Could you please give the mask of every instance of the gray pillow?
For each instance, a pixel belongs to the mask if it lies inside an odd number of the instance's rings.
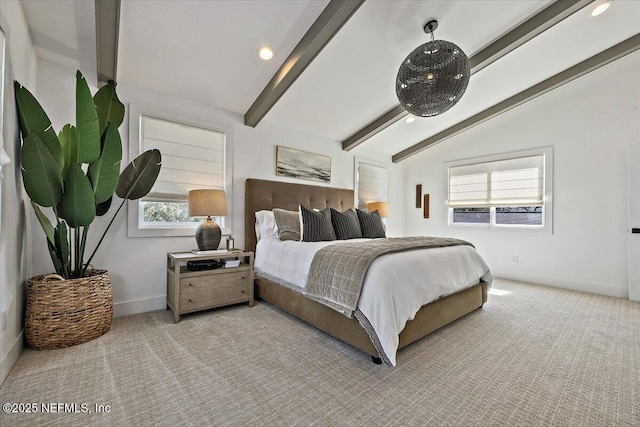
[[[300,217],[298,212],[294,211],[289,211],[277,208],[276,207],[273,211],[278,230],[279,239],[282,241],[289,240],[300,241]]]
[[[326,208],[321,211],[311,211],[300,204],[300,213],[302,220],[302,240],[306,242],[331,241],[336,239],[336,238],[331,221],[331,212],[329,208]]]
[[[379,212],[376,210],[370,213],[362,211],[357,208],[357,214],[363,238],[382,238],[386,237],[384,225],[383,224]]]
[[[357,238],[362,238],[362,234],[358,218],[355,212],[352,208],[344,211],[345,212],[340,212],[334,209],[331,209],[331,220],[335,234],[337,239],[342,240]]]

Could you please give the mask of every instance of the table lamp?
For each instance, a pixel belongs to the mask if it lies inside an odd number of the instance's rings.
[[[212,221],[211,216],[227,216],[226,195],[224,190],[206,189],[189,190],[188,208],[188,216],[193,217],[205,216],[208,218],[198,226],[195,233],[196,240],[199,250],[214,250],[218,248],[222,234],[219,225]]]
[[[381,218],[387,218],[389,217],[388,210],[388,203],[386,202],[369,202],[371,203],[367,203],[367,208],[368,212],[372,212],[376,210],[377,210],[380,215]]]

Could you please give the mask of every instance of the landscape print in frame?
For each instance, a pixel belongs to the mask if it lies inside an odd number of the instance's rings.
[[[330,183],[331,179],[331,158],[327,156],[317,154],[281,146],[276,146],[276,175]]]

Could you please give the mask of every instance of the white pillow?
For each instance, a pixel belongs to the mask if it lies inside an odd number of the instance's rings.
[[[278,239],[278,231],[273,212],[269,210],[262,210],[255,213],[256,220],[255,229],[257,238],[257,242],[265,238],[274,238]]]

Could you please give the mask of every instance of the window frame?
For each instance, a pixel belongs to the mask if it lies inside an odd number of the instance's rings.
[[[497,230],[531,232],[553,234],[553,145],[528,149],[499,153],[444,162],[444,170],[445,200],[444,207],[446,211],[446,225],[450,227],[458,227],[475,228],[485,230]],[[543,154],[543,186],[542,225],[516,224],[496,224],[496,207],[490,207],[490,223],[453,223],[453,207],[448,206],[449,190],[449,167],[462,166],[471,164],[489,162],[534,156]],[[465,206],[455,206],[460,209]]]
[[[389,184],[389,164],[381,161],[372,160],[357,156],[354,156],[354,207],[366,211],[367,207],[361,208],[359,204],[360,198],[360,172],[359,168],[360,164],[379,168],[384,170],[386,189],[386,193],[383,198],[385,200],[374,200],[380,202],[388,202]]]
[[[200,119],[171,113],[151,108],[140,107],[129,104],[129,162],[137,157],[141,152],[141,121],[144,116],[223,133],[225,134],[225,142],[224,153],[225,165],[224,188],[227,198],[228,214],[224,219],[224,224],[220,224],[223,235],[231,235],[233,231],[233,149],[233,127]],[[200,222],[188,223],[166,223],[142,225],[143,211],[140,205],[141,200],[127,201],[128,219],[128,237],[175,237],[179,236],[188,237],[193,237],[196,229]]]
[[[143,219],[144,217],[144,209],[140,209],[140,203],[144,203],[144,200],[138,200],[138,227],[143,230],[156,229],[163,229],[180,228],[195,229],[202,220],[191,222],[168,222],[146,223],[146,226]],[[224,232],[225,230],[227,221],[222,217],[212,217],[212,220],[218,224]],[[167,200],[166,203],[187,203],[183,201],[178,202]],[[230,232],[226,232],[223,234],[231,234]]]
[[[539,230],[545,228],[545,215],[546,211],[544,203],[542,206],[542,225],[526,224],[500,224],[496,222],[497,217],[496,206],[488,207],[489,211],[490,219],[489,223],[475,223],[453,222],[453,211],[455,208],[449,206],[448,213],[449,216],[448,221],[448,225],[455,226],[489,228],[502,228],[527,229],[532,229]]]

